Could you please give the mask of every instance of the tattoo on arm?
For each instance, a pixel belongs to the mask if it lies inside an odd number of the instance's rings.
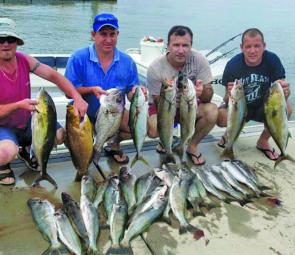
[[[35,73],[36,69],[40,66],[40,62],[36,62],[36,63],[32,70],[30,71],[33,73]]]

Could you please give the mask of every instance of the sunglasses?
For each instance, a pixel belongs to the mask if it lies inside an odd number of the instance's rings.
[[[17,38],[13,37],[0,37],[0,44],[4,44],[6,42],[10,44],[15,43],[17,42]]]

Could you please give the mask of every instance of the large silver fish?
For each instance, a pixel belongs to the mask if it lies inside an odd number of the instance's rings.
[[[195,127],[197,111],[197,103],[195,87],[192,81],[188,79],[185,77],[179,76],[178,79],[178,87],[180,94],[180,103],[179,107],[180,111],[180,117],[181,139],[180,147],[181,151],[181,156],[183,156],[184,147],[188,142],[189,140],[193,135],[195,131]]]
[[[82,215],[79,204],[67,193],[63,191],[61,195],[63,204],[63,209],[66,213],[73,227],[77,233],[81,238],[86,247],[90,246],[89,245],[89,240],[87,232]]]
[[[137,158],[139,157],[139,153],[143,145],[147,132],[148,107],[145,96],[141,88],[137,87],[131,101],[130,109],[129,114],[129,123],[128,123],[133,140],[137,153]]]
[[[175,162],[172,150],[173,132],[174,119],[176,114],[176,87],[177,77],[171,80],[167,80],[163,81],[157,106],[157,127],[159,135],[160,140],[163,145],[166,152],[166,157],[165,162]]]
[[[96,195],[97,190],[96,183],[92,176],[88,175],[84,175],[82,178],[81,185],[81,195],[86,195],[91,203],[94,199]]]
[[[228,108],[227,123],[226,133],[227,141],[225,148],[222,155],[231,159],[234,159],[234,155],[233,148],[234,143],[238,137],[245,123],[246,118],[247,114],[247,108],[244,90],[243,86],[239,80],[236,80],[232,89],[228,104],[229,104]]]
[[[282,161],[287,159],[295,162],[295,161],[291,156],[286,154],[286,149],[288,142],[289,137],[291,137],[288,128],[288,121],[286,100],[284,94],[283,90],[280,84],[277,82],[272,84],[271,88],[270,88],[268,96],[264,105],[265,119],[265,123],[270,133],[276,144],[280,148],[281,153],[275,164],[275,168]]]
[[[50,241],[50,246],[45,252],[41,253],[50,255],[57,254],[68,254],[68,251],[64,245],[58,240],[58,236],[57,229],[54,217],[54,211],[55,213],[54,206],[47,200],[42,200],[38,198],[32,198],[27,201],[28,206],[31,210],[33,218],[39,230],[42,234],[46,240]]]
[[[59,239],[67,246],[70,251],[77,255],[82,255],[82,248],[79,237],[78,236],[74,230],[67,216],[63,210],[62,209],[58,209],[55,213],[54,215],[57,228],[58,232]]]
[[[122,249],[120,244],[121,240],[123,237],[125,229],[125,227],[127,219],[127,206],[124,200],[123,200],[113,205],[113,208],[110,217],[110,235],[112,244],[111,246],[106,253],[107,254],[120,254],[121,249]]]
[[[97,246],[97,240],[99,233],[99,216],[97,210],[94,206],[89,200],[87,196],[85,195],[81,195],[80,202],[80,207],[82,215],[87,232],[89,240],[89,246],[87,252],[87,254],[99,254],[99,252]]]
[[[36,105],[36,109],[33,113],[32,118],[32,148],[35,156],[41,169],[40,176],[33,182],[33,186],[38,185],[40,181],[45,180],[49,181],[57,189],[57,184],[52,177],[48,175],[47,170],[47,165],[50,154],[55,142],[56,132],[56,126],[57,118],[56,109],[53,101],[49,94],[42,88],[39,91],[37,95],[38,104]]]
[[[104,144],[107,140],[115,135],[119,130],[120,124],[123,116],[124,106],[124,102],[123,93],[118,89],[108,89],[108,95],[102,95],[100,98],[100,106],[97,117],[95,125],[96,136],[96,140],[94,146],[94,156],[93,161],[97,164],[99,160],[102,148]]]

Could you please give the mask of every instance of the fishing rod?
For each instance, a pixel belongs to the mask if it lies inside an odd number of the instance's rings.
[[[220,59],[226,56],[237,49],[237,47],[236,47],[232,49],[227,52],[223,53],[223,54],[216,57],[212,60],[209,61],[209,65],[213,64],[214,63]]]
[[[241,33],[238,34],[222,43],[215,48],[205,55],[207,57],[216,51],[220,48],[224,46],[229,42],[233,40],[237,37],[243,34]]]
[[[100,174],[103,179],[106,180],[106,178],[103,172],[98,164],[96,164],[93,160],[93,163],[96,168]]]

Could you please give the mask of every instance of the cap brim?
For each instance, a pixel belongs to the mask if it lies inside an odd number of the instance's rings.
[[[118,27],[117,27],[112,24],[104,24],[100,26],[97,30],[98,31],[100,31],[103,27],[108,26],[112,27],[117,30],[118,30]]]
[[[15,37],[17,40],[17,45],[24,45],[24,41],[16,34],[12,32],[2,32],[0,35],[0,37]]]

